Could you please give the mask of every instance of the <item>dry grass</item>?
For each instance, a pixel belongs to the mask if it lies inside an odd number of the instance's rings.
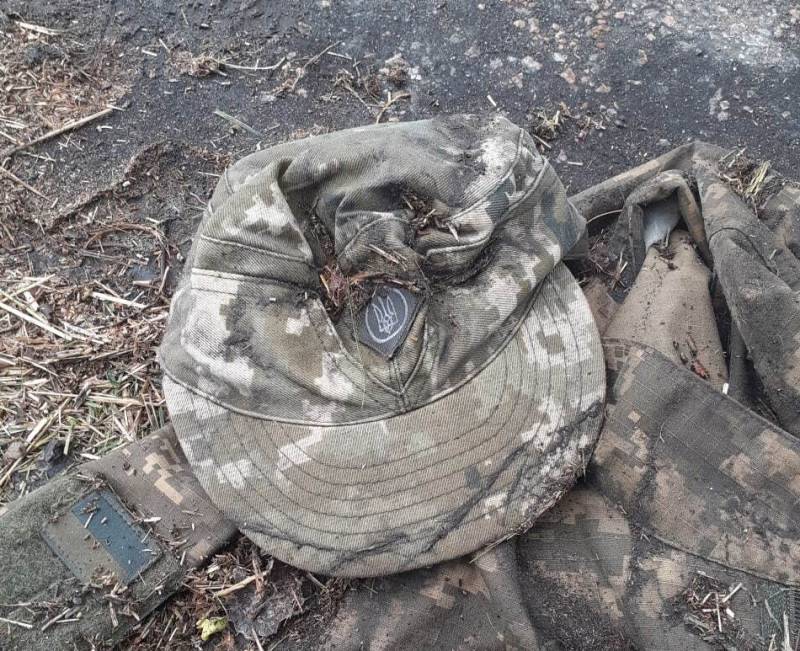
[[[36,178],[45,176],[45,170],[51,169],[56,160],[25,146],[105,109],[125,93],[126,85],[109,46],[102,45],[91,47],[74,39],[68,34],[20,21],[7,20],[0,28],[0,162],[0,233],[5,244],[15,241],[9,225],[29,215],[45,215],[55,208],[57,197],[49,196],[51,188],[45,187]],[[67,131],[60,142],[74,144],[72,131]]]
[[[12,146],[26,143],[77,118],[93,113],[118,99],[126,91],[126,85],[119,79],[113,57],[107,56],[108,52],[91,48],[63,33],[14,20],[0,35],[0,85],[3,91],[0,97],[0,140]]]
[[[736,595],[747,593],[741,583],[734,585],[725,585],[720,581],[701,572],[697,572],[684,592],[675,599],[676,610],[683,613],[684,624],[702,639],[716,647],[723,648],[736,648],[745,651],[763,647],[747,636],[736,618],[734,602]]]
[[[765,199],[769,199],[781,188],[785,181],[782,177],[771,169],[770,161],[756,161],[747,157],[744,149],[733,151],[719,161],[718,170],[720,177],[727,182],[736,194],[743,200],[758,214]]]
[[[161,158],[171,153],[158,147],[139,153],[118,180],[105,188],[91,187],[69,206],[69,189],[58,186],[56,160],[41,154],[38,147],[19,151],[19,147],[95,113],[124,92],[124,84],[116,80],[108,52],[90,48],[57,31],[16,21],[8,24],[0,37],[0,132],[8,146],[0,162],[5,172],[0,178],[0,413],[0,505],[23,493],[65,465],[94,458],[159,426],[166,420],[154,350],[161,337],[168,307],[168,277],[176,265],[179,247],[155,201],[171,192],[198,209],[201,200],[185,196],[183,176],[188,161],[169,160],[162,170]],[[88,127],[58,136],[62,145],[91,133]],[[195,158],[218,169],[222,162],[194,153]],[[162,178],[163,194],[156,185],[155,178]],[[29,181],[15,182],[9,174]],[[44,200],[41,190],[54,195]]]
[[[226,161],[195,150],[156,145],[138,153],[118,180],[109,187],[99,188],[62,214],[62,218],[46,225],[20,219],[4,224],[11,237],[0,248],[0,392],[0,443],[4,454],[0,470],[0,500],[6,501],[37,483],[57,461],[75,462],[99,456],[160,426],[166,419],[155,350],[161,338],[168,310],[170,288],[191,232],[191,217],[198,217],[203,204],[197,193],[206,194],[215,179],[197,168],[221,169]],[[45,460],[40,453],[52,441]]]
[[[162,398],[155,382],[152,349],[160,335],[167,304],[162,281],[122,289],[122,270],[136,262],[113,247],[114,233],[130,228],[109,203],[92,205],[90,214],[78,212],[79,222],[68,221],[61,227],[49,229],[41,218],[53,204],[11,178],[15,165],[53,161],[33,151],[17,151],[20,146],[104,108],[124,92],[124,84],[114,80],[112,58],[52,29],[12,20],[0,35],[0,138],[7,146],[0,162],[6,172],[0,179],[0,407],[0,504],[23,492],[65,458],[77,461],[96,457],[163,421]],[[166,242],[154,225],[139,224],[133,254],[164,256]],[[47,460],[38,459],[47,447]]]
[[[230,161],[197,149],[160,144],[136,152],[120,176],[107,185],[80,184],[81,193],[59,181],[63,168],[38,145],[22,147],[101,110],[125,93],[106,52],[93,51],[56,30],[12,22],[0,26],[0,250],[0,507],[23,495],[57,471],[97,457],[160,426],[167,419],[155,353],[165,326],[171,289],[193,229],[218,174]],[[154,649],[194,649],[202,645],[196,623],[204,618],[225,617],[227,626],[204,644],[204,648],[267,648],[291,644],[299,628],[330,614],[347,584],[338,580],[326,581],[273,560],[241,536],[226,552],[186,576],[184,590],[138,627],[123,647],[143,651]],[[245,66],[205,57],[177,57],[189,74],[223,74],[217,66],[259,70],[268,66]],[[48,139],[72,157],[100,121]],[[292,87],[324,53],[317,54],[286,79]]]
[[[141,287],[134,293],[116,291],[98,279],[78,284],[58,275],[32,277],[11,269],[0,287],[0,307],[5,313],[0,319],[0,420],[3,438],[8,442],[0,475],[0,499],[8,499],[7,490],[14,485],[22,493],[48,469],[37,462],[40,450],[51,440],[62,444],[55,456],[91,460],[163,423],[163,398],[153,377],[157,372],[152,350],[159,340],[168,301],[158,287]],[[15,439],[23,444],[10,445]]]
[[[242,537],[228,550],[214,557],[207,566],[191,571],[184,580],[184,589],[137,629],[121,647],[130,651],[154,651],[167,648],[177,650],[199,648],[198,622],[220,618],[225,628],[213,635],[203,648],[226,650],[245,649],[255,651],[277,648],[291,649],[309,625],[322,626],[330,619],[349,584],[348,580],[319,577],[276,561],[262,552],[246,538]]]

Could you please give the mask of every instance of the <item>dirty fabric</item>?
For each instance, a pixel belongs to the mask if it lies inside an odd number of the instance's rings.
[[[571,486],[596,443],[605,392],[601,344],[586,299],[562,259],[582,240],[586,222],[567,200],[564,187],[527,132],[499,116],[456,115],[421,121],[356,128],[274,147],[243,158],[224,173],[196,235],[180,286],[174,296],[160,354],[168,412],[189,461],[208,495],[261,549],[296,567],[329,575],[363,577],[402,571],[458,557],[527,528]]]
[[[727,379],[727,369],[713,310],[709,285],[711,273],[697,255],[690,235],[685,231],[677,230],[668,236],[669,247],[662,249],[654,247],[649,249],[634,284],[623,303],[614,313],[609,323],[605,325],[601,316],[597,315],[598,326],[605,337],[621,338],[653,347],[677,364],[685,365],[710,381],[714,387],[721,391]]]
[[[749,405],[763,400],[771,409],[783,429],[800,436],[800,186],[771,172],[761,179],[755,166],[742,170],[732,163],[732,153],[705,143],[691,143],[571,197],[572,201],[588,220],[619,213],[605,252],[595,259],[602,272],[602,280],[594,278],[589,294],[601,332],[630,291],[643,264],[648,246],[664,236],[664,224],[675,224],[679,218],[690,233],[700,258],[714,271],[714,281],[720,285],[731,321],[731,349],[738,355],[745,353],[754,367],[763,395],[739,394],[740,386],[731,387],[731,392]],[[735,343],[741,337],[741,353]]]
[[[767,401],[783,427],[800,437],[800,242],[798,238],[800,226],[800,187],[787,184],[761,208],[761,219],[709,169],[698,174],[698,183],[708,237],[717,275],[733,318],[764,389]]]
[[[791,184],[757,200],[758,218],[717,175],[717,162],[726,152],[694,143],[572,198],[589,219],[611,212],[625,214],[626,197],[667,170],[679,170],[682,181],[666,177],[674,193],[649,190],[631,203],[629,225],[611,223],[609,245],[620,241],[637,273],[628,279],[606,268],[583,286],[602,333],[608,390],[603,425],[597,446],[579,483],[525,533],[469,556],[404,573],[354,582],[331,619],[310,610],[276,634],[289,635],[294,649],[385,649],[763,649],[792,648],[800,634],[800,452],[798,438],[719,391],[726,375],[724,343],[712,314],[709,281],[721,285],[734,327],[741,328],[739,350],[750,356],[776,420],[791,430],[793,398],[780,402],[792,370],[792,342],[775,334],[780,325],[792,329],[791,300],[800,198]],[[44,526],[44,517],[87,489],[77,484],[62,485],[55,481],[37,493],[44,499],[19,501],[0,525],[0,546],[30,560],[30,582],[44,592],[43,572],[65,571],[42,541],[40,554],[27,521]],[[233,532],[233,524],[220,519],[189,546],[201,562],[207,538],[209,550]],[[761,331],[751,326],[762,297],[755,287],[763,288],[783,320],[772,325],[759,315]],[[176,452],[167,461],[151,464],[150,469],[170,468],[165,481],[188,477],[188,463]],[[0,599],[7,602],[24,598],[18,587],[1,587]],[[779,377],[770,385],[761,361],[774,360]],[[702,231],[688,217],[692,210],[688,192],[700,212]],[[736,276],[735,261],[758,274]],[[95,619],[97,630],[108,630],[110,620]],[[170,431],[156,447],[171,449]],[[26,621],[29,611],[2,615]],[[134,498],[146,506],[151,500],[146,491]],[[647,197],[661,204],[652,212]]]
[[[235,525],[226,521],[205,495],[187,465],[169,426],[143,440],[116,451],[99,460],[83,464],[67,476],[60,477],[15,502],[0,518],[0,617],[19,623],[0,625],[0,645],[2,649],[26,651],[81,648],[120,641],[145,616],[179,589],[187,569],[199,566],[235,534]]]
[[[647,649],[780,648],[786,639],[791,649],[800,633],[800,444],[795,437],[720,392],[728,373],[709,288],[713,275],[703,260],[715,268],[734,322],[752,337],[746,347],[758,371],[760,358],[773,360],[777,369],[792,369],[793,342],[772,334],[798,323],[790,314],[799,202],[795,188],[787,185],[765,203],[757,219],[715,172],[725,152],[701,143],[689,145],[572,198],[588,218],[614,211],[630,219],[610,225],[611,240],[635,272],[596,274],[585,288],[604,339],[609,390],[603,430],[584,479],[526,533],[470,558],[357,585],[346,597],[330,627],[306,639],[304,648],[349,649]],[[748,327],[772,292],[773,304],[787,310],[785,319],[763,325],[762,336]],[[793,421],[779,410],[786,372],[764,388],[780,422],[790,429]],[[748,242],[748,258],[725,250],[734,246],[722,237]],[[657,237],[646,243],[647,219],[655,210]],[[727,231],[718,221],[722,216],[740,219]],[[766,297],[752,290],[754,282],[768,290]],[[756,322],[766,322],[771,312],[765,308]],[[786,397],[785,405],[798,407],[797,397]]]
[[[796,439],[713,389],[708,383],[651,349],[609,339],[605,345],[611,383],[606,424],[585,479],[526,534],[470,559],[380,580],[350,592],[329,631],[306,648],[353,649],[438,649],[443,648],[706,649],[722,643],[741,649],[767,648],[771,634],[781,635],[784,610],[794,641],[800,624],[795,607],[800,594],[800,484],[800,446]],[[720,599],[742,584],[721,610],[721,632],[714,612],[703,612],[698,602],[716,589]],[[698,579],[711,585],[695,598],[691,590]]]

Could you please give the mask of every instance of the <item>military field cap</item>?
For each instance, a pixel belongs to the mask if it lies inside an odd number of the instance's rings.
[[[324,574],[365,577],[403,571],[464,555],[526,529],[567,490],[590,456],[598,434],[605,388],[600,340],[582,291],[561,260],[582,236],[586,223],[567,200],[563,186],[527,133],[501,117],[451,116],[443,119],[357,128],[276,146],[241,159],[224,173],[197,233],[171,311],[160,352],[168,410],[187,457],[203,487],[216,505],[265,551],[294,566]]]

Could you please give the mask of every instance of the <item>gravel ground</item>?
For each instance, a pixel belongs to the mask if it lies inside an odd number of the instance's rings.
[[[83,152],[60,152],[70,171],[46,170],[42,173],[68,174],[72,183],[89,184],[99,174],[108,178],[121,171],[134,151],[154,141],[168,140],[236,154],[296,135],[372,123],[388,91],[411,93],[387,109],[381,119],[411,120],[451,112],[501,112],[520,125],[530,125],[539,106],[554,110],[562,102],[574,113],[601,119],[606,129],[558,142],[550,154],[571,189],[577,190],[696,137],[728,147],[745,146],[752,157],[772,160],[777,169],[794,170],[800,156],[800,39],[800,5],[787,0],[758,3],[736,0],[727,3],[624,0],[561,3],[487,0],[483,2],[350,1],[324,0],[277,3],[265,0],[169,1],[4,0],[5,7],[30,22],[65,30],[124,72],[130,90],[119,101],[127,108],[103,121],[104,131],[84,134]],[[400,90],[380,83],[366,105],[336,82],[338,76],[376,73],[398,54],[407,64],[407,81]],[[175,56],[209,56],[244,66],[268,66],[287,59],[277,70],[232,70],[200,77],[183,74]],[[276,92],[305,60],[333,44],[290,89]],[[215,108],[235,116],[264,136],[259,137],[214,115]]]

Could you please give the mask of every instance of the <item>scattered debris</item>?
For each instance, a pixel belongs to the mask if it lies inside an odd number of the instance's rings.
[[[546,151],[552,150],[552,142],[568,133],[573,136],[576,142],[583,142],[592,130],[605,131],[607,122],[617,112],[609,110],[606,115],[602,113],[602,105],[599,112],[595,113],[588,108],[588,104],[584,103],[579,110],[570,108],[562,101],[555,110],[542,108],[536,109],[534,113],[529,116],[530,125],[528,130],[538,143]],[[572,165],[581,167],[584,163],[567,160],[565,153],[556,160]]]
[[[280,67],[280,73],[284,80],[281,84],[273,89],[272,93],[278,97],[295,92],[299,81],[305,77],[309,68],[318,64],[321,58],[328,52],[338,45],[338,41],[327,46],[317,54],[307,59],[303,65],[297,66],[294,60],[289,60]]]
[[[28,142],[17,145],[4,153],[4,157],[9,156],[23,149],[27,149],[36,145],[47,141],[58,136],[77,129],[85,125],[105,117],[114,111],[114,107],[107,107],[86,117],[71,121],[60,127],[52,130]]]
[[[360,62],[353,63],[351,69],[339,69],[334,78],[333,87],[330,93],[321,99],[326,102],[340,101],[336,91],[343,88],[373,115],[376,123],[380,123],[387,111],[401,100],[410,100],[412,96],[409,90],[397,90],[405,88],[410,80],[419,77],[400,54],[398,54],[385,61],[385,66],[377,70]],[[398,118],[391,117],[390,121]]]
[[[282,563],[265,554],[248,539],[241,537],[225,551],[215,556],[207,566],[192,570],[184,580],[184,589],[170,600],[169,604],[141,624],[131,636],[128,649],[139,651],[155,651],[166,648],[196,648],[203,631],[208,631],[208,639],[218,635],[220,648],[252,648],[253,640],[267,650],[279,641],[297,639],[303,626],[323,623],[332,616],[351,582],[343,579],[321,578]]]
[[[771,165],[769,161],[754,161],[745,155],[746,148],[734,150],[719,161],[718,170],[720,177],[730,185],[734,192],[758,213],[761,206],[762,198],[771,197],[779,190],[785,181],[780,175],[771,171]]]
[[[743,588],[742,584],[727,586],[720,581],[698,570],[693,577],[688,587],[673,602],[677,614],[682,614],[685,625],[706,642],[718,645],[722,648],[734,648],[744,651],[754,651],[763,647],[756,640],[751,639],[738,622],[733,605],[734,598]]]
[[[229,122],[235,128],[242,129],[259,138],[263,137],[263,134],[262,134],[238,118],[235,117],[218,109],[216,109],[213,114],[222,118]]]
[[[409,64],[399,53],[385,61],[385,66],[379,70],[380,74],[397,88],[401,88],[405,86],[409,79]]]
[[[160,340],[167,313],[171,280],[188,245],[193,219],[198,217],[203,204],[193,196],[206,195],[214,178],[197,174],[198,168],[220,169],[228,160],[196,150],[159,145],[136,154],[122,176],[107,187],[98,188],[48,222],[17,218],[0,220],[10,238],[0,238],[0,345],[0,453],[0,504],[26,492],[62,467],[97,457],[160,426],[166,420],[154,350]]]
[[[215,617],[211,618],[203,618],[196,623],[196,626],[199,630],[201,641],[207,641],[214,635],[223,631],[227,628],[228,622],[227,618],[223,617]]]
[[[189,76],[202,78],[215,74],[223,74],[220,70],[220,61],[205,53],[194,56],[191,52],[184,50],[179,50],[171,54],[171,61],[175,68],[181,73]]]
[[[0,41],[0,76],[3,80],[3,92],[0,96],[0,138],[12,143],[14,151],[48,140],[106,115],[112,111],[107,107],[123,94],[127,88],[118,71],[115,57],[103,57],[104,67],[100,69],[96,52],[57,31],[16,20],[11,31],[3,32]],[[0,162],[10,154],[7,150],[0,157]]]
[[[375,124],[380,123],[382,118],[385,113],[392,105],[401,100],[409,99],[412,95],[408,92],[399,92],[394,95],[390,92],[387,92],[387,100],[381,107],[375,120]]]

